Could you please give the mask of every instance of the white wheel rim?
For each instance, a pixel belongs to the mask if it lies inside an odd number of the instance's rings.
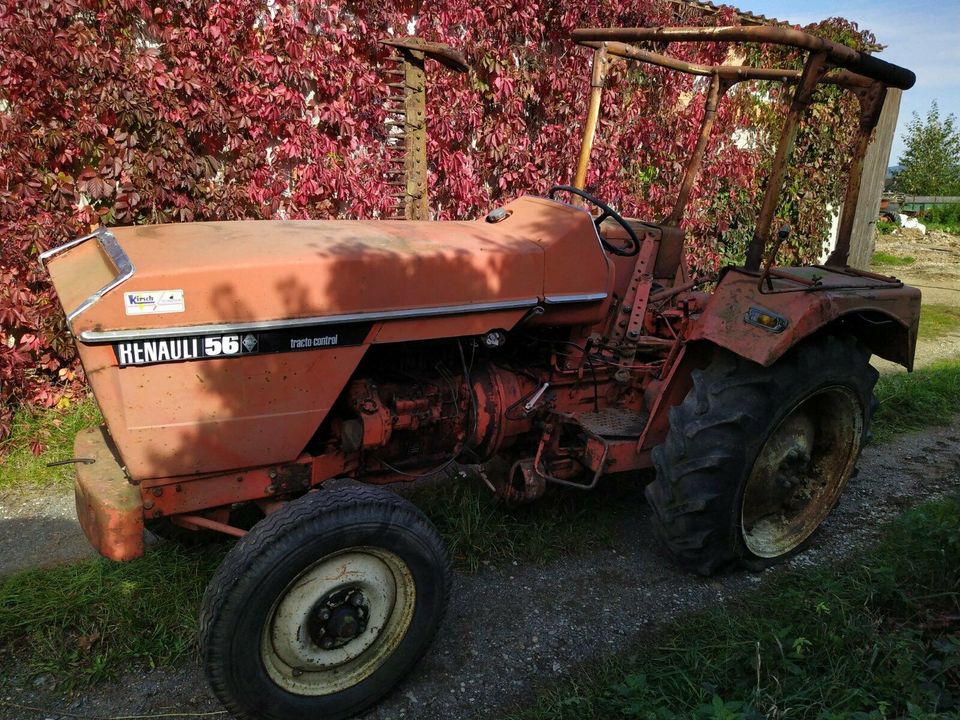
[[[748,550],[756,556],[769,559],[785,555],[803,543],[819,526],[835,505],[855,465],[863,435],[863,417],[856,395],[846,386],[831,386],[819,390],[802,400],[783,419],[769,436],[755,461],[743,493],[741,509],[741,533]],[[791,462],[801,467],[786,468]]]
[[[416,592],[413,577],[408,567],[397,555],[381,548],[354,547],[329,555],[312,564],[288,585],[273,604],[264,625],[261,640],[261,659],[270,678],[288,692],[300,695],[325,695],[335,693],[360,683],[380,667],[396,648],[408,630],[413,616]],[[335,647],[322,648],[309,631],[312,614],[317,607],[326,607],[325,603],[330,597],[360,591],[364,600],[365,627],[354,637]]]

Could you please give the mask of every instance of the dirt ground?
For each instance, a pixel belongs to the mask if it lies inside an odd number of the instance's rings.
[[[760,575],[740,573],[705,580],[679,571],[660,553],[648,527],[649,510],[638,496],[637,506],[616,521],[614,550],[572,556],[546,566],[526,564],[487,567],[474,575],[456,573],[450,610],[434,647],[412,675],[376,708],[364,716],[367,720],[495,717],[528,701],[540,688],[602,658],[632,648],[661,623],[696,608],[734,602],[738,594],[757,585],[776,568]],[[790,562],[791,567],[815,564],[842,557],[871,540],[879,523],[924,500],[960,490],[960,417],[953,426],[910,434],[864,452],[861,469],[809,550]],[[189,663],[175,671],[133,669],[121,679],[72,696],[63,695],[52,676],[12,678],[0,696],[0,719],[28,720],[155,715],[193,717],[221,712],[221,706],[210,694],[200,669]],[[74,560],[92,555],[74,519],[72,492],[59,490],[53,496],[22,492],[0,495],[0,576],[28,567]],[[940,233],[920,234],[904,232],[878,239],[878,250],[917,258],[916,264],[896,270],[902,280],[922,288],[925,302],[960,305],[960,237]],[[960,357],[960,333],[919,344],[918,366],[946,356]],[[894,366],[880,361],[882,372],[893,371]],[[44,708],[35,712],[15,705]]]
[[[957,297],[952,295],[943,295],[936,290],[942,290],[948,293],[956,293],[960,285],[960,235],[933,230],[923,235],[918,231],[901,228],[888,235],[877,235],[876,250],[896,255],[914,257],[916,262],[903,268],[909,274],[927,283],[933,292],[928,302],[949,303],[949,297]],[[938,288],[938,284],[945,287]]]
[[[919,231],[900,229],[891,234],[877,236],[876,250],[903,257],[913,257],[916,261],[911,265],[893,268],[880,266],[872,268],[878,272],[894,274],[905,283],[921,289],[924,304],[934,304],[960,307],[960,236],[933,230],[922,236]],[[918,342],[917,355],[917,366],[921,367],[942,359],[960,356],[960,330],[932,339],[922,339]],[[902,369],[898,365],[875,359],[874,363],[881,372],[897,372]]]

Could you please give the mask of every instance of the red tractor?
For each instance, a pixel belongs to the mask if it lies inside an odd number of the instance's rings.
[[[407,500],[381,486],[428,474],[464,458],[510,457],[513,469],[491,486],[505,500],[532,501],[550,484],[590,491],[608,473],[634,482],[641,467],[657,469],[647,492],[657,533],[676,561],[705,574],[733,564],[760,568],[800,550],[837,502],[867,438],[877,374],[869,364],[870,353],[912,367],[921,293],[891,278],[846,267],[863,157],[888,87],[912,87],[912,72],[800,31],[770,27],[578,29],[575,40],[594,48],[592,90],[576,181],[540,197],[522,197],[475,221],[284,221],[196,223],[104,229],[43,254],[107,425],[78,435],[76,480],[78,518],[90,542],[109,559],[126,560],[142,554],[144,527],[163,535],[218,532],[239,537],[206,590],[200,622],[201,656],[216,695],[238,717],[282,720],[349,717],[387,693],[424,653],[445,612],[451,575],[448,553],[430,521]],[[707,113],[674,209],[661,223],[627,218],[583,189],[607,66],[617,58],[652,63],[708,78]],[[744,267],[725,267],[707,293],[686,267],[681,219],[711,132],[717,105],[729,87],[744,79],[796,84]],[[818,83],[831,83],[858,95],[861,121],[836,247],[822,267],[775,267],[771,224],[800,117]],[[808,51],[803,70],[691,64],[629,43],[713,42],[775,43]]]

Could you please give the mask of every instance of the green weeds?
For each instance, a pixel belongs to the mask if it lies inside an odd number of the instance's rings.
[[[960,330],[960,307],[941,304],[926,304],[922,306],[918,336],[922,339],[934,339]]]
[[[192,551],[168,544],[148,551],[144,557],[126,564],[99,559],[48,569],[38,569],[0,579],[0,676],[12,674],[14,669],[53,674],[63,687],[84,686],[113,676],[137,663],[149,666],[171,666],[194,653],[199,603],[206,584],[223,555],[223,547]]]
[[[73,440],[79,430],[103,422],[94,400],[88,398],[61,408],[37,409],[26,407],[18,411],[14,419],[11,435],[0,444],[0,489],[24,485],[32,486],[72,482],[75,467],[68,465],[52,468],[47,467],[47,463],[73,457]],[[36,441],[41,444],[39,456],[35,454],[33,445]]]
[[[921,219],[928,229],[934,229],[952,233],[960,233],[960,204],[932,206],[930,209],[923,211]]]
[[[630,515],[643,503],[643,482],[634,478],[610,479],[591,492],[551,487],[543,498],[529,505],[510,507],[496,501],[492,493],[477,482],[455,478],[444,483],[416,490],[408,496],[435,524],[447,543],[457,566],[473,573],[483,564],[515,561],[548,562],[562,556],[610,545],[613,539],[612,530],[618,521]]]
[[[880,404],[873,421],[873,432],[878,441],[886,441],[898,434],[931,426],[952,424],[960,409],[960,360],[947,360],[935,363],[910,373],[893,373],[881,376],[874,391]]]
[[[915,258],[911,256],[900,256],[881,251],[876,251],[873,256],[872,261],[873,265],[889,267],[900,267],[912,265],[916,262]]]

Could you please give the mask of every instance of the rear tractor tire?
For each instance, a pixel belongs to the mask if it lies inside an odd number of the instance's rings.
[[[307,494],[261,521],[229,552],[206,590],[202,604],[199,631],[201,655],[212,690],[236,718],[264,720],[339,719],[354,715],[383,697],[413,666],[428,648],[446,611],[451,577],[449,556],[434,526],[411,502],[380,488],[350,484]]]
[[[800,551],[832,510],[854,469],[869,431],[877,372],[869,364],[870,352],[851,337],[829,335],[803,342],[768,368],[724,352],[705,369],[692,372],[693,386],[682,403],[670,410],[670,428],[666,441],[652,452],[657,477],[645,490],[653,511],[653,528],[677,562],[703,575],[735,564],[758,570]]]

